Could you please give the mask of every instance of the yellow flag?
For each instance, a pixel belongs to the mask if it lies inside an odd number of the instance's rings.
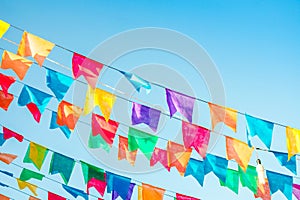
[[[11,25],[1,20],[0,21],[0,38],[4,37],[3,36],[9,28],[10,26]]]
[[[300,152],[300,130],[294,128],[288,127],[286,127],[286,138],[288,153],[288,161],[294,155]]]
[[[21,181],[20,179],[17,179],[17,184],[18,182],[19,189],[23,190],[25,187],[29,187],[28,188],[35,196],[37,196],[36,189],[37,191],[37,186],[32,184],[25,181]]]

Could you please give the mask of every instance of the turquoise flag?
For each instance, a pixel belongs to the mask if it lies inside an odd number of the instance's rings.
[[[257,184],[258,179],[257,174],[256,168],[252,166],[248,165],[246,172],[244,172],[242,168],[239,165],[239,174],[241,183],[243,187],[247,187],[255,194],[257,194],[258,185]]]
[[[191,158],[190,159],[187,166],[184,176],[192,175],[199,183],[202,187],[203,185],[205,173],[204,175],[204,162]]]
[[[71,132],[70,130],[66,125],[62,126],[58,125],[56,121],[57,121],[57,113],[53,111],[52,112],[51,120],[50,123],[50,127],[48,128],[53,129],[60,128],[60,129],[64,134],[67,138],[70,138]]]
[[[146,89],[146,90],[148,94],[151,90],[151,86],[149,82],[134,74],[128,72],[120,71],[118,72],[122,73],[133,86],[138,92],[140,92],[140,88],[142,88],[142,87]]]
[[[226,181],[225,183],[221,181],[220,182],[221,186],[225,186],[227,187],[237,194],[238,194],[239,186],[239,172],[231,169],[227,169],[226,177]]]
[[[273,194],[279,190],[285,195],[288,200],[290,200],[292,199],[293,183],[293,177],[285,175],[270,171],[267,170],[266,172],[268,180],[271,193],[272,194]]]
[[[25,168],[23,168],[22,173],[21,171],[20,177],[19,179],[23,181],[27,181],[32,178],[39,180],[42,180],[44,177],[44,175],[40,174]]]
[[[5,138],[4,140],[4,134],[2,133],[0,133],[0,146],[2,146],[6,140]]]
[[[204,171],[205,175],[211,172],[212,171],[224,184],[226,181],[226,176],[228,165],[228,160],[224,158],[216,156],[211,154],[207,154],[205,159],[204,160]]]
[[[88,141],[88,147],[93,149],[97,148],[101,148],[105,150],[107,152],[109,152],[111,148],[109,144],[105,141],[101,135],[99,134],[95,136],[94,137],[91,131]]]
[[[288,154],[286,153],[272,151],[279,162],[281,166],[283,166],[290,170],[290,171],[296,175],[297,174],[296,167],[296,156],[292,156],[288,162]]]

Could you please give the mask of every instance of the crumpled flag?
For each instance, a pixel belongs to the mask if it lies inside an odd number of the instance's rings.
[[[218,105],[210,103],[208,103],[210,110],[212,125],[212,131],[219,122],[223,122],[225,124],[235,132],[236,132],[237,114],[237,110],[236,110]]]
[[[163,200],[163,198],[165,191],[164,189],[156,187],[153,186],[148,184],[142,183],[142,186],[139,186],[138,189],[138,200]]]
[[[14,98],[14,96],[12,94],[8,93],[7,94],[5,93],[1,90],[0,91],[0,107],[6,111],[7,111],[10,105]]]
[[[150,107],[133,102],[132,113],[131,119],[132,125],[134,125],[142,123],[147,124],[155,133],[157,130],[157,129],[160,117],[161,111]]]
[[[269,183],[271,194],[273,194],[277,192],[279,190],[285,195],[288,200],[291,200],[292,198],[292,193],[293,187],[292,189],[293,182],[293,178],[294,177],[285,175],[270,171],[267,170],[266,172]]]
[[[129,127],[128,136],[128,148],[130,152],[135,151],[139,149],[143,152],[146,157],[150,160],[155,147],[158,139],[158,137],[136,129]]]
[[[24,138],[23,136],[5,127],[3,127],[3,136],[5,140],[12,138],[12,137],[16,139],[20,142],[22,142]]]
[[[293,193],[295,197],[299,200],[300,198],[300,185],[294,184],[293,185]]]
[[[290,170],[290,171],[296,175],[297,175],[297,171],[296,166],[297,166],[296,161],[296,156],[291,157],[288,161],[288,154],[286,153],[272,151],[275,156],[280,164],[280,165],[285,167]]]
[[[176,200],[199,200],[201,199],[197,198],[185,195],[177,193],[176,194]]]
[[[50,123],[50,127],[48,128],[53,129],[59,128],[68,139],[70,138],[71,132],[69,128],[65,125],[61,126],[57,124],[57,113],[53,111],[52,110],[52,114]]]
[[[127,198],[123,200],[131,200],[131,198],[135,184],[134,183],[130,183],[128,192],[126,197]],[[118,198],[120,196],[117,191],[113,190],[112,196],[112,200],[114,200]]]
[[[79,195],[80,196],[82,197],[86,200],[88,200],[88,195],[83,191],[76,188],[75,188],[62,184],[62,187],[71,195],[76,199]]]
[[[4,195],[0,194],[0,199],[3,200],[10,200],[10,198]],[[1,21],[0,20],[0,22],[1,22]],[[0,28],[1,28],[1,27],[0,26]],[[0,29],[0,31],[1,31],[1,30]]]
[[[119,135],[119,141],[118,156],[118,160],[126,159],[129,163],[133,166],[135,163],[137,152],[137,150],[133,151],[129,151],[128,146],[128,138],[124,137]]]
[[[206,157],[203,162],[204,162],[204,171],[205,175],[211,172],[212,171],[219,179],[220,180],[224,183],[226,182],[226,176],[228,165],[228,160],[227,160],[224,158],[210,154],[207,154]]]
[[[5,33],[6,33],[10,26],[10,24],[4,21],[0,20],[0,38],[2,38]]]
[[[25,104],[33,116],[36,121],[39,122],[40,120],[41,115],[44,111],[52,96],[48,94],[36,89],[26,85],[24,85],[18,99],[18,105],[21,106],[25,106]]]
[[[271,196],[270,191],[268,180],[269,179],[265,178],[265,184],[258,184],[258,187],[257,194],[254,194],[254,197],[257,198],[261,198],[263,200],[271,200]]]
[[[33,163],[36,168],[40,170],[45,159],[47,155],[48,151],[49,150],[45,147],[40,145],[33,142],[30,142],[30,143],[27,150],[26,154],[23,160],[24,163]]]
[[[48,191],[48,200],[65,200],[67,199],[56,194],[52,193]]]
[[[235,193],[238,194],[239,186],[239,172],[231,169],[227,169],[226,176],[226,182],[222,182],[220,179],[220,183],[222,187],[223,186],[227,187]]]
[[[187,165],[190,159],[191,153],[192,153],[192,149],[190,148],[186,148],[182,145],[171,141],[168,141],[167,147],[168,157],[168,165],[171,169],[171,167],[176,167],[181,176],[183,176],[186,170]]]
[[[96,87],[97,82],[100,72],[102,69],[104,65],[103,64],[76,53],[74,53],[72,59],[72,69],[74,78],[76,79],[80,76],[83,75],[86,80],[91,87],[94,88]]]
[[[258,179],[257,174],[256,167],[248,165],[247,169],[245,173],[241,168],[242,167],[238,167],[239,174],[241,183],[243,187],[247,187],[255,194],[257,194],[258,184]]]
[[[120,176],[116,174],[114,174],[110,172],[106,172],[107,191],[109,193],[111,193],[112,191],[116,191],[120,197],[124,200],[126,199],[128,195],[129,195],[130,198],[132,194],[132,190],[130,190],[130,187],[131,179],[126,177]]]
[[[32,56],[37,62],[40,66],[42,66],[44,61],[51,51],[54,48],[55,44],[48,41],[25,31],[24,32],[18,48],[18,55],[25,57],[30,56]]]
[[[12,53],[5,50],[3,53],[2,57],[2,61],[1,68],[4,69],[11,69],[16,73],[20,80],[23,80],[28,70],[32,64],[33,62],[29,60],[18,55]]]
[[[65,156],[55,152],[53,152],[53,153],[50,165],[49,173],[53,175],[59,173],[63,179],[66,185],[68,183],[72,173],[75,163],[75,161],[71,158]]]
[[[15,77],[11,76],[3,75],[5,74],[0,73],[0,85],[4,94],[8,94],[8,90],[12,84],[16,81]]]
[[[140,92],[140,90],[142,87],[146,89],[147,94],[149,94],[151,90],[151,86],[149,82],[140,77],[135,74],[129,73],[131,72],[127,72],[121,71],[119,69],[119,72],[123,74],[126,78],[133,86],[136,90],[138,92]]]
[[[250,140],[252,136],[253,138],[256,134],[260,139],[265,145],[269,150],[271,145],[274,124],[271,122],[257,118],[254,117],[247,114],[245,114],[246,119],[247,123],[247,130],[248,144],[251,148]]]
[[[289,161],[291,157],[300,152],[300,130],[294,128],[288,127],[286,127],[286,141],[288,152],[288,159]]]
[[[9,164],[15,159],[17,158],[17,155],[5,153],[0,153],[0,161],[5,162],[3,163]]]
[[[204,175],[204,162],[202,161],[191,158],[190,158],[184,175],[185,177],[189,175],[193,176],[198,182],[202,187],[203,185],[205,173]]]
[[[37,188],[38,188],[37,186],[32,184],[25,181],[19,180],[21,179],[16,179],[20,190],[22,190],[27,187],[35,196],[39,196],[38,195],[36,192]]]
[[[182,122],[182,130],[184,145],[187,148],[194,147],[196,151],[200,154],[203,159],[205,158],[207,150],[210,137],[210,130],[207,129],[203,127],[193,124],[183,121]]]
[[[234,138],[233,138],[226,136],[226,156],[228,160],[234,159],[244,171],[246,171],[248,164],[252,155],[254,149],[253,147],[251,148],[245,143]]]
[[[194,97],[191,97],[172,90],[166,88],[166,96],[169,109],[170,113],[170,117],[171,117],[178,111],[185,117],[186,117],[189,122],[192,123],[193,107],[194,107],[195,99]]]
[[[63,126],[65,125],[72,131],[74,130],[77,122],[82,112],[82,108],[79,107],[63,100],[64,101],[61,101],[58,107],[57,116],[57,121],[56,121],[59,126]]]
[[[23,181],[27,181],[31,179],[32,178],[39,180],[41,180],[45,177],[43,176],[45,175],[41,174],[38,173],[25,168],[24,167],[20,175],[19,180]]]
[[[169,171],[170,171],[170,167],[168,165],[168,152],[166,150],[155,147],[150,160],[150,166],[154,166],[157,162],[159,162]]]
[[[74,80],[72,78],[65,75],[61,73],[54,71],[50,69],[46,68],[46,81],[47,87],[51,89],[51,90],[59,101],[61,101],[64,97],[66,93],[70,87]]]

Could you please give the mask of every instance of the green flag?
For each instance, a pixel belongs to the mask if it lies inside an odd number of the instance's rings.
[[[20,177],[19,179],[23,181],[27,181],[32,178],[39,180],[42,180],[44,176],[44,175],[37,173],[33,171],[29,170],[25,168],[23,168],[22,173],[21,171]]]
[[[103,138],[100,134],[99,134],[95,136],[94,137],[91,131],[90,136],[88,142],[88,147],[93,149],[97,148],[101,148],[105,150],[107,152],[109,152],[111,147],[109,145]]]
[[[82,170],[85,182],[86,185],[87,183],[90,179],[94,178],[101,181],[105,181],[105,173],[103,169],[99,168],[89,164],[82,161],[80,161],[81,163]]]
[[[220,180],[221,187],[222,186],[223,186],[227,187],[237,194],[238,194],[239,184],[239,172],[231,169],[227,169],[226,176],[226,181],[225,183]]]
[[[48,149],[42,146],[32,142],[30,142],[30,143],[27,150],[26,154],[23,160],[24,163],[33,163],[36,168],[40,170],[48,152]]]
[[[239,166],[239,170],[240,180],[243,187],[247,187],[255,194],[257,194],[258,185],[257,184],[257,178],[258,180],[256,169],[254,166],[248,166],[246,172],[244,172]]]

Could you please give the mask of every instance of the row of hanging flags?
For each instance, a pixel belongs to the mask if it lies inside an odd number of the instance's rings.
[[[296,156],[300,151],[300,130],[286,126],[286,141],[288,153],[271,151],[271,146],[274,123],[245,114],[247,124],[246,128],[248,143],[226,136],[226,159],[206,153],[211,130],[192,123],[193,108],[196,98],[165,88],[166,98],[171,118],[178,111],[186,120],[182,120],[183,145],[169,141],[165,149],[156,147],[158,137],[154,135],[129,127],[128,138],[119,135],[119,159],[127,159],[133,166],[138,149],[143,152],[150,161],[150,165],[155,165],[158,161],[169,171],[171,167],[175,166],[181,175],[193,175],[202,186],[205,173],[213,171],[220,180],[221,185],[227,186],[237,193],[239,176],[243,186],[247,186],[256,194],[262,189],[260,185],[253,185],[257,176],[253,166],[247,166],[254,149],[251,142],[251,137],[258,136],[268,149],[277,158],[281,165],[286,167],[296,175]],[[95,106],[99,106],[103,116],[93,113],[91,121],[92,130],[88,142],[89,148],[102,148],[109,151],[114,141],[119,123],[109,118],[116,99],[115,95],[96,87],[98,77],[104,65],[77,53],[73,52],[72,65],[73,78],[43,66],[44,61],[53,48],[55,44],[24,31],[23,35],[16,54],[3,50],[1,69],[12,69],[21,81],[25,77],[27,71],[34,62],[23,57],[32,56],[37,64],[46,69],[46,84],[54,94],[49,94],[24,84],[18,99],[18,105],[27,107],[35,120],[39,122],[42,114],[53,96],[60,102],[57,111],[52,111],[50,129],[60,128],[65,135],[69,138],[81,115],[86,115],[92,112]],[[150,127],[153,132],[157,132],[161,111],[138,103],[133,102],[131,119],[132,125],[144,123]],[[212,132],[218,123],[222,122],[236,132],[238,111],[215,104],[208,103],[211,116]],[[84,109],[64,100],[64,96],[75,79],[80,77],[84,77],[88,84]],[[290,200],[292,195],[293,177],[268,171],[267,170],[268,183],[272,194],[280,189]],[[15,82],[17,78],[0,73],[0,107],[7,111],[15,96],[8,92],[10,86]],[[138,91],[143,88],[150,92],[151,86],[149,82],[131,73],[120,71],[134,87]],[[239,166],[239,172],[227,168],[228,160],[235,159]],[[0,20],[0,38],[7,31],[10,25]],[[192,147],[203,157],[203,161],[190,158]],[[273,180],[279,177],[284,181],[279,183]],[[250,177],[251,181],[244,180]],[[267,187],[265,183],[263,187]]]

